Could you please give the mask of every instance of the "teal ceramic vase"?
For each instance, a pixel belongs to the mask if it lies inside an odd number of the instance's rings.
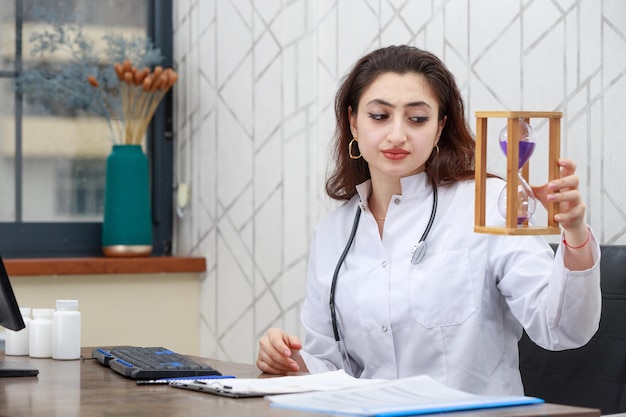
[[[149,181],[149,167],[147,158],[140,145],[114,145],[111,154],[107,157],[104,208],[104,217],[102,229],[102,248],[105,256],[118,257],[149,256],[152,251],[152,222]]]

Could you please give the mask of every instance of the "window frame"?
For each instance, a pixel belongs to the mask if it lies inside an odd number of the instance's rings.
[[[22,209],[22,164],[21,153],[23,96],[17,91],[15,95],[16,145],[15,170],[15,209],[17,218],[12,222],[0,222],[0,252],[4,258],[81,257],[102,256],[101,241],[101,232],[102,222],[24,222],[21,217]],[[158,107],[147,132],[147,141],[146,152],[150,167],[151,195],[153,231],[153,247],[152,256],[171,255],[173,228],[173,203],[172,199],[173,181],[173,95],[171,88]],[[173,66],[173,41],[172,0],[148,0],[148,18],[147,35],[163,55],[163,67]],[[23,17],[22,0],[16,0],[16,54],[14,71],[0,71],[0,78],[15,78],[22,69],[22,31]]]

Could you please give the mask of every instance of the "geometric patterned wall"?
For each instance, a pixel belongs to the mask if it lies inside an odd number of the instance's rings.
[[[208,268],[201,285],[201,353],[206,356],[250,363],[255,360],[258,338],[272,325],[300,334],[299,313],[303,297],[308,245],[316,222],[335,204],[325,197],[323,185],[328,162],[328,144],[334,129],[333,98],[340,79],[361,55],[382,45],[407,43],[426,49],[440,56],[455,75],[466,101],[470,127],[476,110],[509,110],[562,111],[562,155],[576,159],[589,221],[602,243],[626,244],[626,193],[623,186],[626,106],[626,2],[619,0],[447,0],[294,0],[178,0],[174,6],[174,41],[175,65],[181,77],[175,89],[176,123],[176,183],[190,186],[190,203],[176,216],[175,254],[206,256]]]

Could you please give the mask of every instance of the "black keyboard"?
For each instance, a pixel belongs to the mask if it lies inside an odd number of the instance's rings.
[[[91,355],[103,365],[108,367],[126,377],[139,380],[152,379],[221,375],[218,371],[209,365],[198,362],[188,357],[161,347],[118,346],[110,348],[94,348]]]

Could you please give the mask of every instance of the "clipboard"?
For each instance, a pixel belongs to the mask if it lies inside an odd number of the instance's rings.
[[[172,381],[168,384],[173,387],[178,388],[206,393],[218,395],[232,398],[261,397],[266,394],[259,392],[247,391],[233,390],[232,386],[222,382],[202,380],[196,380],[192,381]]]

